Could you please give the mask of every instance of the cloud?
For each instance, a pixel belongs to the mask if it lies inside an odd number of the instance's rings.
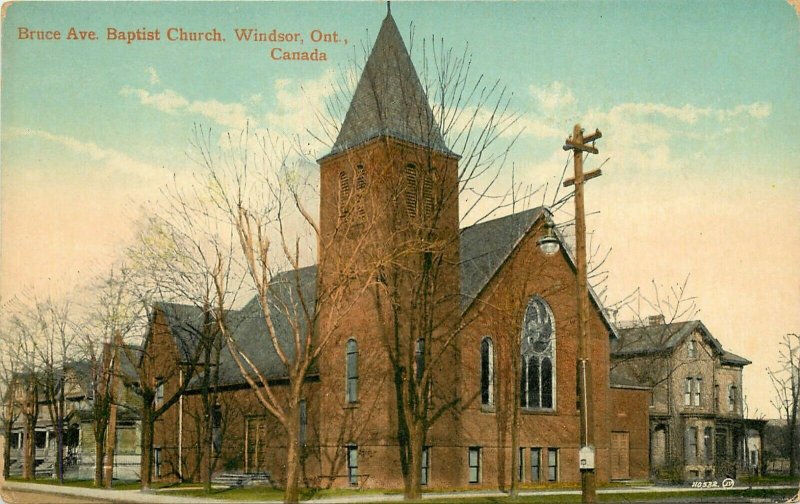
[[[333,121],[326,121],[327,100],[335,94],[334,83],[337,79],[335,70],[328,69],[318,77],[306,80],[294,79],[277,79],[274,83],[273,88],[276,104],[275,108],[265,114],[263,123],[273,132],[280,133],[288,137],[307,137],[306,132],[311,131],[323,141],[311,141],[311,150],[318,151],[330,146],[325,144],[327,139],[320,122],[328,123]],[[334,134],[329,129],[328,134]],[[339,121],[343,118],[335,118]]]
[[[132,96],[137,98],[141,104],[169,114],[186,113],[193,113],[209,119],[222,126],[234,129],[242,129],[247,124],[249,115],[245,106],[240,103],[224,103],[217,100],[204,100],[191,101],[178,93],[168,89],[154,94],[144,89],[125,86],[119,91],[122,96]]]
[[[548,85],[543,86],[529,85],[529,92],[536,100],[539,106],[544,112],[549,113],[567,107],[574,106],[577,102],[573,92],[562,83],[558,81],[554,81]]]
[[[33,137],[56,143],[66,148],[76,154],[84,156],[101,164],[107,172],[107,176],[124,173],[146,178],[158,178],[163,177],[164,173],[159,167],[143,162],[117,150],[105,148],[91,142],[85,142],[70,136],[60,135],[41,130],[33,130],[18,128],[9,128],[4,138],[25,137]]]

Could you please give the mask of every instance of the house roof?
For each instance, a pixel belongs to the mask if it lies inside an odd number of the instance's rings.
[[[392,15],[388,13],[382,24],[355,91],[337,138],[328,156],[336,154],[380,136],[390,136],[453,155],[446,146],[417,73]]]
[[[740,366],[749,365],[751,361],[723,349],[721,344],[710,332],[700,320],[689,321],[639,326],[617,329],[620,337],[612,342],[611,349],[612,355],[619,357],[650,354],[671,351],[675,348],[688,336],[696,331],[700,332],[704,338],[720,356],[721,364]]]
[[[725,364],[740,366],[750,365],[752,362],[745,358],[728,351],[723,351],[721,358],[721,363]]]

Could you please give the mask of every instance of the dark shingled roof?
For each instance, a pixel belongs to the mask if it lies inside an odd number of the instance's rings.
[[[724,351],[721,357],[721,363],[738,366],[743,366],[751,364],[752,362],[745,358],[728,351]]]
[[[204,318],[202,309],[197,306],[163,302],[157,302],[154,307],[163,313],[167,324],[178,346],[182,361],[187,362],[192,360],[197,350],[198,345],[202,339]]]
[[[301,339],[306,335],[306,318],[302,312],[301,298],[305,304],[309,314],[313,315],[316,290],[316,266],[309,266],[298,270],[285,272],[275,275],[271,283],[270,296],[272,321],[279,344],[291,362],[294,358],[294,332],[289,320],[290,316],[299,322],[298,327]],[[241,311],[230,311],[226,314],[228,326],[232,332],[237,345],[268,379],[279,379],[287,376],[287,372],[269,340],[269,334],[258,299],[254,297]],[[226,344],[220,353],[219,386],[242,384],[243,379],[235,361]],[[192,382],[187,389],[199,389],[199,375]]]
[[[461,302],[462,312],[466,310],[504,263],[521,240],[543,213],[542,207],[529,210],[474,225],[461,230],[460,252],[461,256]],[[313,313],[316,296],[317,266],[309,266],[298,270],[285,272],[275,276],[272,282],[272,308],[273,322],[278,340],[290,359],[294,357],[293,331],[289,316],[301,321],[300,328],[301,337],[306,334],[305,319],[299,306],[300,294],[307,305],[309,313]],[[269,379],[286,378],[286,371],[269,341],[267,329],[257,298],[253,298],[242,310],[227,312],[228,324],[239,347]],[[196,331],[191,329],[202,317],[199,309],[189,306],[169,305],[170,326],[187,341],[197,343],[189,336]],[[220,357],[220,386],[244,383],[238,368],[225,345]],[[180,313],[186,315],[189,329],[176,318]],[[196,376],[189,388],[194,389],[200,387]],[[611,333],[615,334],[609,322],[603,318]],[[592,292],[592,297],[597,305],[596,298]]]
[[[336,154],[380,136],[385,135],[417,144],[452,155],[446,146],[432,112],[426,95],[393,17],[389,13],[384,20],[358,83],[338,136],[329,155]]]
[[[658,324],[625,328],[618,328],[619,338],[612,343],[612,355],[624,355],[642,353],[654,353],[672,349],[682,340],[703,324],[699,321],[689,321],[664,324]],[[710,338],[710,333],[706,332]]]
[[[698,330],[720,356],[721,364],[740,366],[749,365],[751,361],[723,349],[721,344],[710,332],[700,320],[691,321],[657,324],[618,329],[619,339],[612,341],[611,350],[613,356],[620,357],[649,354],[670,351],[680,344],[687,336]]]
[[[543,208],[539,207],[478,224],[462,229],[460,243],[461,273],[461,303],[462,313],[467,309],[511,253],[525,234],[529,231],[542,212]]]

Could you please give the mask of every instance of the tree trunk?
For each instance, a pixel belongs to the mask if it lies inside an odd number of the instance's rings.
[[[61,405],[57,405],[58,411],[57,411],[56,434],[56,472],[58,483],[63,485],[64,481],[64,462],[63,423],[63,417]]]
[[[151,407],[146,400],[142,410],[143,414],[142,419],[141,454],[140,476],[141,482],[141,490],[145,491],[151,488],[153,464],[153,441],[154,421]]]
[[[408,483],[406,487],[406,491],[404,497],[405,500],[417,500],[421,499],[421,480],[423,439],[421,426],[417,426],[413,429],[414,435],[409,444],[409,466]]]
[[[103,487],[103,477],[104,461],[103,457],[104,453],[104,446],[103,442],[105,435],[106,429],[103,428],[99,435],[95,435],[95,459],[94,478],[93,483],[95,487]]]
[[[789,459],[790,465],[789,472],[792,477],[797,477],[797,465],[796,460],[797,456],[796,437],[796,419],[793,414],[789,423],[789,445],[790,449],[789,454]]]
[[[510,497],[516,497],[518,493],[520,466],[523,462],[519,456],[519,429],[520,407],[521,398],[520,395],[521,365],[519,357],[516,360],[518,364],[514,366],[514,379],[512,385],[511,400],[512,404],[511,408],[512,412],[511,433],[511,455],[512,459],[511,470],[511,474]]]
[[[287,434],[286,480],[286,484],[284,498],[284,503],[297,503],[299,499],[299,471],[300,467],[299,446],[299,404],[294,404],[289,409],[287,417],[288,426],[286,426]],[[300,403],[296,400],[292,402]]]
[[[24,446],[23,479],[31,480],[35,479],[35,436],[36,416],[25,414]]]
[[[13,423],[9,415],[5,421],[4,419],[4,430],[5,442],[3,446],[3,479],[7,479],[9,475],[10,456],[12,431]]]
[[[204,488],[207,493],[211,493],[211,483],[213,472],[213,411],[207,408],[204,429],[204,455],[205,469]]]

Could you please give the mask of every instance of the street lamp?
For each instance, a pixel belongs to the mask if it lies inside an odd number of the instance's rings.
[[[560,246],[560,242],[554,231],[555,226],[551,219],[546,216],[545,229],[547,233],[536,241],[541,251],[546,255],[552,255],[559,251]]]
[[[574,178],[564,181],[563,185],[567,187],[574,185],[576,248],[575,252],[577,296],[577,321],[578,353],[576,373],[576,379],[578,383],[578,398],[580,421],[580,435],[579,468],[581,476],[582,503],[591,504],[596,503],[596,486],[593,411],[593,395],[588,328],[588,308],[589,304],[586,250],[586,236],[583,186],[586,181],[602,174],[599,169],[587,173],[583,173],[583,152],[598,154],[597,149],[592,144],[603,135],[598,130],[584,138],[583,129],[576,123],[573,131],[573,135],[566,140],[563,150],[572,150],[574,155]],[[559,241],[554,233],[552,220],[546,216],[545,226],[547,233],[536,242],[546,255],[551,255],[558,251]]]

